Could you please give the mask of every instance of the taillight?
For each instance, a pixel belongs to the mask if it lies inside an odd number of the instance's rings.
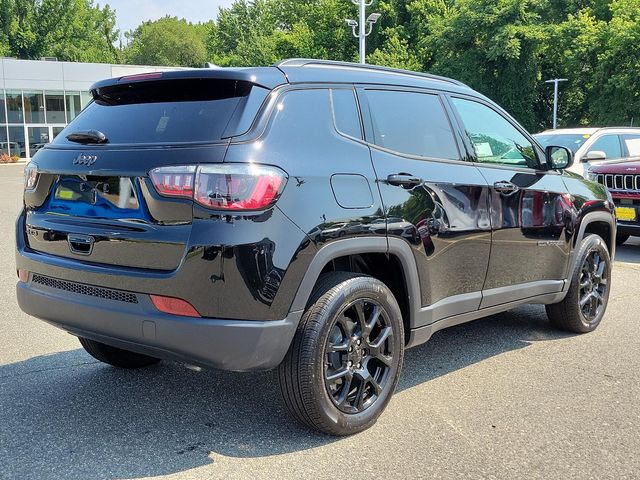
[[[278,168],[269,166],[252,164],[218,164],[196,167],[192,166],[174,167],[161,167],[150,172],[151,179],[158,193],[165,196],[191,198],[199,204],[211,209],[231,211],[258,210],[266,208],[274,203],[284,188],[287,178],[286,174]]]
[[[37,165],[31,162],[24,170],[24,185],[25,191],[30,191],[34,190],[37,184],[38,177],[39,175]]]
[[[196,166],[181,166],[179,167],[163,167],[151,171],[150,176],[154,186],[160,195],[174,197],[193,198],[194,188],[194,181]]]

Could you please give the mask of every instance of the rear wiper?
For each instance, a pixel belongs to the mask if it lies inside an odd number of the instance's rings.
[[[89,130],[87,131],[80,131],[74,132],[66,136],[66,139],[72,142],[84,144],[101,144],[108,143],[108,139],[105,134],[99,131],[95,130]]]

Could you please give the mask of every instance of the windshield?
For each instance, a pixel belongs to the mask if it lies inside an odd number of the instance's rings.
[[[226,127],[243,97],[248,95],[250,88],[238,88],[238,82],[215,80],[193,80],[189,79],[158,82],[143,82],[132,85],[118,85],[102,89],[94,94],[94,99],[68,127],[54,140],[54,144],[71,144],[66,137],[72,133],[85,132],[92,130],[104,134],[109,144],[170,144],[190,142],[201,142],[205,143],[220,141],[224,134]]]
[[[551,145],[556,146],[562,146],[570,149],[575,154],[580,147],[590,138],[591,134],[538,134],[533,136],[544,148]]]

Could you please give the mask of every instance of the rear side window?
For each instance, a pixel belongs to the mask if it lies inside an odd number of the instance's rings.
[[[70,144],[65,137],[72,132],[97,130],[105,134],[110,144],[171,144],[187,142],[215,142],[221,140],[226,128],[239,105],[246,103],[242,100],[250,93],[251,85],[241,82],[213,79],[176,79],[170,80],[117,85],[100,89],[91,104],[55,139],[54,144]]]
[[[422,93],[385,90],[367,90],[366,94],[370,110],[375,144],[388,149],[401,153],[423,157],[449,159],[459,159],[459,154],[451,127],[440,99],[437,95]]]
[[[331,89],[331,96],[333,111],[335,125],[337,130],[344,134],[358,139],[362,138],[359,114],[355,98],[354,90],[348,89]]]

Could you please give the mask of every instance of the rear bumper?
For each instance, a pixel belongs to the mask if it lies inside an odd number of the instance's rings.
[[[634,222],[629,222],[617,221],[617,233],[620,234],[635,236],[640,236],[640,223]]]
[[[17,297],[20,308],[26,313],[43,320],[74,335],[88,338],[117,347],[165,359],[172,359],[197,365],[235,371],[264,370],[277,366],[285,356],[294,335],[301,312],[293,313],[283,320],[269,321],[255,321],[184,317],[165,314],[156,310],[147,294],[134,294],[135,302],[92,296],[60,289],[34,282],[30,279],[28,283],[18,282],[17,287]]]

